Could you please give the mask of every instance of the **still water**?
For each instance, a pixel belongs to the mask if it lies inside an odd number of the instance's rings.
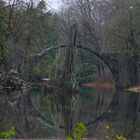
[[[13,126],[15,127],[17,133],[16,138],[42,138],[63,137],[79,122],[85,123],[88,129],[87,137],[92,138],[96,138],[100,140],[104,139],[105,136],[114,137],[118,134],[125,136],[130,139],[134,139],[139,140],[140,138],[140,93],[129,92],[124,90],[123,91],[111,89],[101,89],[81,88],[80,92],[69,98],[60,94],[61,95],[53,95],[46,92],[43,87],[37,87],[29,90],[19,91],[0,91],[0,130],[6,130]]]

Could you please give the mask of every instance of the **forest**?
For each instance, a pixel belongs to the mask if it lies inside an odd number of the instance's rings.
[[[0,0],[0,138],[4,138],[8,139],[12,137],[29,139],[30,138],[40,139],[56,138],[71,140],[81,140],[83,137],[102,140],[139,140],[140,138],[140,44],[140,0],[67,0],[53,1],[51,6],[49,0]],[[59,8],[53,7],[56,2]]]

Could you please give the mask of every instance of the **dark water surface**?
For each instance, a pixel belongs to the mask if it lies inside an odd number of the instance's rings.
[[[125,91],[101,89],[96,90],[88,88],[80,88],[80,94],[77,94],[66,100],[66,96],[60,95],[51,95],[44,91],[44,87],[40,87],[38,88],[33,88],[29,90],[21,91],[0,91],[0,130],[6,130],[13,126],[16,128],[17,138],[45,138],[60,137],[64,137],[67,132],[65,132],[72,128],[79,122],[83,122],[87,125],[88,131],[87,137],[102,139],[106,137],[104,136],[114,137],[118,134],[125,136],[130,139],[134,139],[139,140],[140,138],[140,93],[137,93]]]

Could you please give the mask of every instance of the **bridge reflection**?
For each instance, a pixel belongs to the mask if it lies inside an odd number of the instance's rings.
[[[87,125],[88,129],[88,137],[92,137],[100,139],[104,134],[103,124],[107,121],[111,128],[115,132],[119,132],[128,137],[133,138],[134,136],[139,134],[140,130],[139,126],[140,116],[139,117],[140,109],[140,94],[126,91],[115,90],[117,91],[109,90],[104,90],[84,88],[81,93],[74,96],[68,97],[64,95],[56,95],[52,96],[48,95],[44,95],[41,90],[37,89],[33,89],[29,91],[22,92],[22,91],[9,92],[1,91],[0,96],[0,129],[3,130],[7,129],[12,126],[14,126],[16,130],[17,134],[17,138],[40,138],[59,137],[63,137],[79,122],[83,122]]]

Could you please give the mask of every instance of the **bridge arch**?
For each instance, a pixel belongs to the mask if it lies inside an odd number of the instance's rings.
[[[119,80],[119,69],[118,54],[111,54],[101,53],[94,50],[90,48],[84,47],[81,45],[77,45],[76,47],[80,49],[84,50],[91,53],[98,58],[104,62],[109,69],[112,75],[113,79],[115,83],[115,86],[118,86]],[[30,57],[30,61],[32,64],[33,67],[36,64],[43,58],[48,54],[58,49],[65,48],[69,46],[67,45],[64,44],[64,45],[53,46],[46,49],[39,53],[35,55]]]

